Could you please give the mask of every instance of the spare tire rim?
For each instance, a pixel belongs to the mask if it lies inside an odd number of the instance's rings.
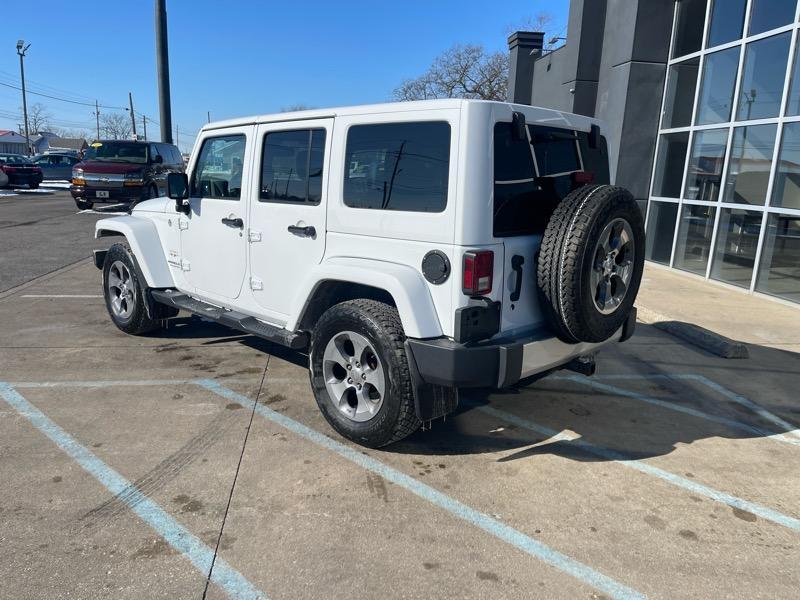
[[[342,331],[331,338],[325,348],[323,355],[323,374],[327,391],[331,401],[340,413],[350,420],[357,422],[363,422],[372,419],[379,411],[383,403],[385,392],[385,381],[384,370],[376,352],[367,338],[353,331]]]
[[[122,261],[115,261],[108,270],[107,285],[108,293],[111,309],[116,317],[123,319],[128,319],[131,315],[135,307],[135,301],[134,284],[128,267]]]
[[[595,307],[601,314],[608,315],[614,313],[622,303],[627,293],[633,274],[635,253],[633,232],[631,226],[625,219],[617,218],[608,223],[602,231],[594,251],[591,278],[591,290]]]

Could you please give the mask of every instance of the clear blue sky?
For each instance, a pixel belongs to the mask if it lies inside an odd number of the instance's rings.
[[[478,43],[490,50],[505,50],[507,34],[541,12],[553,15],[548,34],[564,34],[569,0],[507,0],[499,2],[480,0],[405,0],[397,3],[374,0],[293,1],[253,0],[167,0],[173,120],[181,129],[181,149],[188,150],[199,127],[206,121],[206,111],[211,111],[211,120],[276,111],[296,103],[319,107],[376,102],[390,99],[393,90],[402,80],[420,75],[438,54],[455,44]],[[80,2],[41,0],[34,2],[15,1],[4,6],[0,43],[0,83],[19,85],[19,65],[15,47],[18,38],[32,43],[25,61],[27,89],[90,104],[96,99],[108,106],[126,106],[128,90],[133,93],[135,109],[158,120],[152,0],[84,0]],[[50,113],[56,126],[94,131],[94,108],[28,95],[28,106],[40,101]],[[14,129],[21,120],[21,92],[0,84],[0,129]],[[148,125],[148,135],[152,140],[157,132]]]

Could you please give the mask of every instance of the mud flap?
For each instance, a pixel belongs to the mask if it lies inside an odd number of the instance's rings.
[[[459,400],[458,388],[426,383],[420,375],[413,353],[407,340],[404,343],[414,397],[416,416],[424,423],[451,413],[457,408]]]

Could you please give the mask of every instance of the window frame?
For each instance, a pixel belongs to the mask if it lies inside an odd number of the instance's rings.
[[[272,204],[282,204],[298,206],[317,206],[321,204],[325,195],[325,189],[322,184],[324,180],[326,171],[326,145],[328,141],[328,129],[322,125],[318,127],[302,127],[286,129],[274,129],[264,132],[261,138],[260,155],[258,167],[258,180],[257,193],[255,199],[257,203]],[[307,171],[305,179],[306,199],[302,201],[267,199],[262,197],[262,189],[264,170],[264,159],[267,146],[266,141],[268,136],[272,134],[294,133],[308,131],[307,162]],[[313,135],[314,131],[321,131],[323,135],[322,144],[323,156],[320,176],[321,191],[319,201],[308,201],[309,188],[311,152],[313,142]]]
[[[189,197],[194,198],[220,200],[225,200],[235,202],[241,201],[246,192],[244,185],[244,176],[242,179],[243,187],[240,189],[239,197],[205,196],[196,194],[196,180],[198,172],[198,167],[203,154],[203,150],[206,144],[214,140],[236,137],[242,138],[244,142],[244,151],[242,157],[243,176],[246,165],[247,154],[248,136],[244,131],[237,131],[228,133],[222,132],[218,135],[210,135],[203,138],[198,149],[196,160],[192,164],[191,176],[189,178]]]

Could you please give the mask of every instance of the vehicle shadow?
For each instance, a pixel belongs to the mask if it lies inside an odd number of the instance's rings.
[[[609,371],[624,372],[623,379],[583,378],[564,370],[530,384],[503,390],[462,390],[458,411],[431,424],[432,431],[421,431],[385,449],[390,452],[424,455],[503,453],[497,462],[508,462],[545,454],[583,462],[644,459],[669,454],[678,446],[710,438],[752,439],[786,431],[749,407],[731,400],[703,380],[672,377],[677,374],[693,373],[707,376],[707,381],[723,383],[726,389],[742,394],[794,428],[800,428],[800,400],[795,391],[800,385],[800,355],[762,346],[750,346],[751,359],[731,361],[707,354],[653,327],[640,324],[632,341],[604,352],[601,359]]]

